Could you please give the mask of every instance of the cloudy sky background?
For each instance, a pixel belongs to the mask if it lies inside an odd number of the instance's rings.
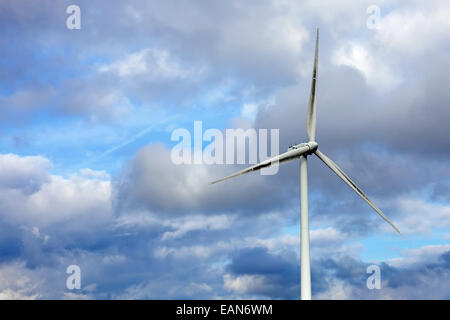
[[[170,162],[171,132],[178,127],[193,131],[193,120],[203,120],[203,129],[249,128],[280,129],[280,151],[306,139],[305,119],[312,67],[315,27],[320,27],[318,98],[318,141],[321,149],[346,171],[402,231],[401,237],[317,159],[310,160],[310,214],[313,299],[450,299],[450,93],[447,86],[450,81],[450,6],[448,1],[297,1],[104,1],[0,1],[0,298],[115,299],[172,299],[299,298],[299,171],[297,162],[285,164],[275,176],[250,175],[210,187],[208,182],[243,167],[236,165],[175,165]],[[75,264],[81,267],[82,287],[79,291],[66,289],[66,267]],[[73,3],[81,7],[81,30],[66,29],[66,8]],[[366,268],[373,263],[381,267],[382,290],[368,290]],[[381,8],[380,29],[367,29],[367,7],[374,4]]]

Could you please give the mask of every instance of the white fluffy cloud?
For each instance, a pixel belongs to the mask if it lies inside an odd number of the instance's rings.
[[[425,7],[421,1],[411,1],[408,6],[401,6],[393,10],[382,16],[380,23],[380,29],[376,31],[376,36],[379,44],[393,50],[404,57],[420,56],[442,46],[448,37],[447,31],[450,27],[450,22],[448,18],[450,14],[450,6],[447,0],[434,0],[428,2]]]
[[[223,278],[224,284],[225,289],[230,290],[236,293],[241,294],[247,294],[262,290],[267,290],[267,282],[264,276],[256,275],[243,275],[234,277],[229,274],[225,274]]]
[[[40,297],[36,289],[39,287],[39,283],[37,283],[32,271],[28,270],[23,262],[18,262],[7,265],[0,266],[0,300],[33,300]]]
[[[145,74],[146,77],[155,82],[173,79],[183,80],[190,76],[199,76],[195,73],[201,74],[202,70],[196,70],[191,67],[182,65],[177,60],[173,58],[167,50],[155,49],[146,49],[133,53],[122,59],[100,67],[99,72],[112,72],[116,73],[121,77],[130,77]]]
[[[394,70],[390,70],[388,65],[381,59],[371,54],[370,49],[366,49],[363,45],[356,43],[349,43],[349,44],[341,47],[336,50],[334,54],[334,62],[338,65],[350,66],[360,71],[364,76],[367,83],[376,89],[389,89],[399,84],[402,80],[395,72]]]
[[[434,263],[438,262],[440,255],[450,251],[450,247],[449,243],[444,245],[429,245],[418,248],[404,250],[402,257],[391,259],[388,262],[389,265],[396,267],[404,268],[413,265],[420,265]]]
[[[42,184],[49,180],[50,176],[48,171],[52,166],[49,160],[41,156],[31,156],[23,157],[13,154],[0,154],[0,166],[2,169],[0,172],[0,188],[22,190],[28,192],[32,192],[40,188]]]
[[[421,199],[416,196],[401,196],[396,201],[397,208],[402,212],[402,216],[399,222],[403,227],[404,234],[429,234],[438,228],[450,228],[450,207],[446,204],[432,202]]]
[[[0,217],[3,221],[17,225],[43,227],[73,219],[97,221],[111,217],[112,213],[111,206],[111,182],[107,180],[86,177],[76,174],[67,178],[52,174],[48,171],[51,167],[51,163],[48,159],[39,156],[33,157],[22,157],[12,154],[0,155],[1,170],[0,175]],[[95,171],[89,171],[91,176]]]

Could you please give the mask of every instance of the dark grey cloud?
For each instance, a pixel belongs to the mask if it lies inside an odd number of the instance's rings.
[[[312,260],[312,288],[315,298],[329,299],[436,299],[448,298],[449,290],[448,284],[441,281],[449,276],[449,251],[444,251],[435,255],[435,262],[424,259],[414,264],[406,263],[401,267],[388,264],[384,262],[378,265],[380,269],[381,285],[381,290],[371,290],[367,288],[366,281],[371,274],[367,272],[367,266],[373,265],[346,255],[332,255],[327,258]],[[261,297],[270,298],[299,299],[299,264],[295,259],[290,261],[269,252],[263,247],[243,250],[235,256],[227,269],[235,276],[264,276],[264,285],[253,287],[249,284],[247,294]]]
[[[117,195],[117,210],[123,213],[138,208],[142,208],[163,214],[182,215],[198,212],[211,214],[216,213],[244,213],[267,212],[278,209],[283,206],[282,201],[289,201],[289,185],[285,185],[271,176],[262,176],[257,173],[249,176],[245,179],[239,179],[238,184],[225,182],[221,184],[211,185],[211,182],[233,170],[220,165],[175,165],[170,158],[170,150],[161,145],[149,145],[139,151],[131,164],[118,179],[115,184],[115,191]]]
[[[243,249],[236,253],[233,257],[232,261],[228,267],[228,271],[237,276],[253,275],[262,276],[264,279],[264,285],[255,287],[244,293],[280,299],[291,299],[297,297],[299,293],[299,288],[300,272],[295,260],[295,255],[289,260],[284,257],[269,253],[267,249],[262,247],[256,247]]]

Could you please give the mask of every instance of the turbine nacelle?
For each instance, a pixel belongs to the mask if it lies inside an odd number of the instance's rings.
[[[305,153],[308,155],[309,155],[316,151],[318,147],[318,146],[317,142],[313,141],[308,141],[310,142],[300,143],[295,145],[289,146],[288,151],[290,151],[298,149],[304,149],[304,147],[308,147],[310,149]]]

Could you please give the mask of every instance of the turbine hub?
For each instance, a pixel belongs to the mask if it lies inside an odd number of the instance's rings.
[[[315,149],[316,151],[318,147],[318,143],[314,141],[310,141],[307,143],[306,144],[310,149],[311,153],[315,151]]]

